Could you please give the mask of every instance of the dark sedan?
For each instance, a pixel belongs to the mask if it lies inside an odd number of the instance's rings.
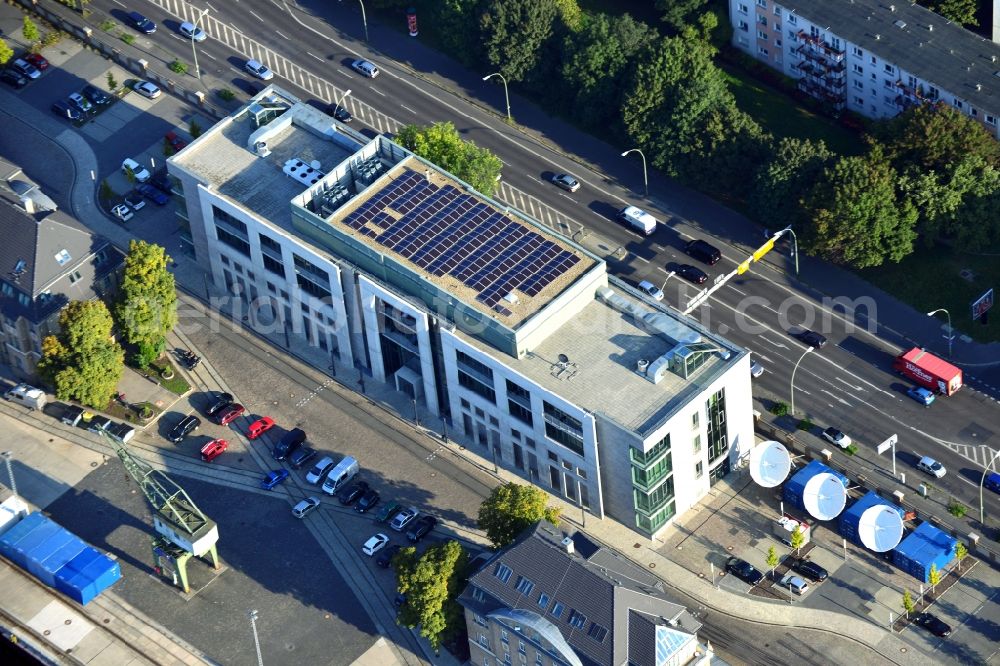
[[[344,123],[350,123],[353,119],[352,115],[345,107],[338,105],[335,106],[331,105],[328,110],[328,114],[333,116],[337,120]]]
[[[696,284],[702,284],[706,282],[708,278],[708,275],[700,269],[694,266],[687,264],[682,264],[677,267],[676,272],[679,276]]]
[[[87,85],[82,90],[82,94],[92,103],[96,105],[102,105],[109,104],[112,100],[111,96],[92,85]]]
[[[402,546],[398,544],[394,544],[382,550],[379,554],[376,560],[377,565],[382,568],[388,568],[391,564],[393,558],[402,548]]]
[[[726,570],[733,575],[751,585],[756,585],[764,578],[763,574],[749,563],[741,559],[734,557],[730,557],[726,564]]]
[[[408,540],[414,544],[431,532],[438,522],[435,517],[425,514],[415,521],[406,534]]]
[[[62,118],[72,121],[79,121],[82,117],[80,113],[76,108],[61,100],[58,100],[52,104],[51,109],[53,113]]]
[[[149,183],[138,183],[135,189],[148,199],[161,206],[169,203],[169,197],[161,191]]]
[[[184,417],[169,433],[168,438],[171,442],[179,443],[192,432],[198,429],[201,423],[200,419],[192,414]]]
[[[821,348],[825,345],[827,341],[826,337],[819,333],[807,329],[797,334],[796,337],[805,344],[817,349]]]
[[[361,495],[354,506],[354,510],[359,513],[364,513],[375,507],[380,502],[380,495],[375,489],[369,489]]]
[[[206,416],[213,416],[226,407],[234,402],[234,399],[232,395],[227,393],[217,393],[211,400],[205,411]]]
[[[809,560],[802,559],[796,561],[791,568],[797,572],[816,582],[821,582],[827,579],[828,573],[826,569],[815,563]]]
[[[348,486],[338,494],[338,499],[342,505],[350,505],[356,501],[369,490],[369,485],[363,481],[358,481]]]
[[[128,19],[135,29],[145,34],[152,34],[156,32],[156,24],[151,20],[147,18],[138,12],[132,11],[127,14]]]
[[[923,627],[938,637],[948,637],[952,631],[950,625],[941,620],[931,613],[920,613],[914,617],[912,621],[916,624]]]

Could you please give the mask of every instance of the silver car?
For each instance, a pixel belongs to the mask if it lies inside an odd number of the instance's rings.
[[[147,81],[137,81],[133,86],[133,90],[143,96],[149,99],[157,99],[161,94],[161,90],[154,83]]]
[[[315,497],[311,496],[302,500],[295,505],[292,510],[292,514],[297,518],[301,519],[320,506],[320,500]]]
[[[321,482],[328,471],[334,467],[334,461],[332,457],[326,456],[316,463],[313,467],[307,474],[305,478],[306,481],[311,484],[317,484]]]
[[[266,81],[273,79],[274,75],[272,71],[260,62],[251,58],[245,65],[245,70],[257,78]]]
[[[178,29],[179,33],[191,39],[196,42],[202,42],[207,38],[207,34],[200,28],[189,22],[182,22]]]
[[[576,192],[580,187],[580,182],[569,174],[562,173],[553,176],[552,179],[553,184],[571,193]]]

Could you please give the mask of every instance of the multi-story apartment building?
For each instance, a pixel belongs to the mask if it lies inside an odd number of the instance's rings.
[[[1000,137],[1000,78],[1000,46],[912,2],[883,2],[879,0],[728,0],[735,46],[798,81],[799,88],[838,111],[849,110],[871,118],[891,118],[915,103],[944,102],[980,122],[994,137]]]
[[[513,664],[533,666],[676,666],[700,662],[708,650],[700,647],[697,634],[701,626],[684,607],[667,599],[661,582],[656,576],[615,552],[592,541],[581,532],[566,533],[542,521],[512,544],[492,557],[472,577],[458,600],[464,610],[470,650],[470,664],[477,666],[503,666]]]
[[[6,240],[0,248],[0,324],[2,328],[3,360],[20,379],[33,380],[37,363],[41,356],[41,340],[58,331],[58,316],[63,307],[70,301],[105,297],[116,288],[124,255],[107,240],[94,235],[75,219],[58,210],[53,202],[13,164],[0,159],[0,236]]]
[[[182,217],[198,260],[211,268],[215,283],[241,294],[252,322],[285,326],[294,335],[404,393],[432,413],[446,418],[474,451],[598,517],[609,515],[651,536],[704,495],[753,439],[748,353],[607,275],[605,261],[383,137],[368,139],[272,86],[167,161],[183,203]]]

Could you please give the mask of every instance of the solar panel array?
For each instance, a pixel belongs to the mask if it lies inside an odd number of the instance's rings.
[[[500,303],[514,289],[533,297],[579,261],[579,257],[539,234],[450,185],[439,187],[412,170],[404,168],[404,172],[344,219],[345,224],[413,262],[435,276],[450,275],[478,293],[476,299],[502,315],[510,316],[511,312]]]

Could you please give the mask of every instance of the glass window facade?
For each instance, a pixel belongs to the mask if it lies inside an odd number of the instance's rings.
[[[636,525],[642,529],[653,533],[675,514],[674,485],[672,474],[672,459],[670,435],[668,434],[644,454],[634,448],[630,449],[631,468]]]
[[[547,402],[544,402],[545,426],[546,437],[562,445],[581,456],[584,454],[582,425],[581,421],[568,414]]]
[[[531,401],[530,392],[526,389],[508,379],[506,385],[508,400],[508,410],[511,415],[530,426],[533,426],[533,415],[531,409]]]
[[[706,410],[708,414],[707,432],[709,464],[711,465],[725,455],[728,449],[728,437],[726,424],[725,389],[721,389],[706,401]]]
[[[458,350],[456,356],[459,384],[494,404],[496,403],[496,394],[494,388],[493,372],[490,368],[476,359]]]

